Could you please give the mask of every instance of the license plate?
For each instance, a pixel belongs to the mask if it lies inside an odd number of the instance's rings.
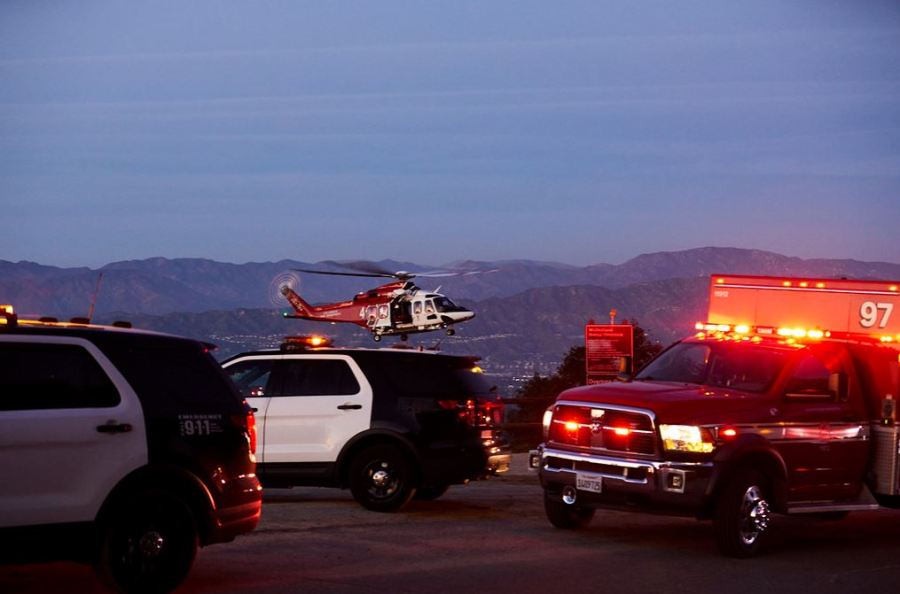
[[[579,490],[587,491],[595,493],[602,493],[602,478],[600,477],[587,476],[579,474],[576,474],[576,488]]]

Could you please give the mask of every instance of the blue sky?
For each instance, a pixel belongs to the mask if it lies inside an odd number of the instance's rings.
[[[0,183],[0,258],[74,267],[149,256],[204,257],[229,262],[382,258],[437,264],[462,259],[528,258],[576,263],[621,262],[642,253],[713,245],[765,249],[789,255],[900,262],[900,8],[896,1],[623,2],[301,2],[43,2],[8,0],[0,4]]]

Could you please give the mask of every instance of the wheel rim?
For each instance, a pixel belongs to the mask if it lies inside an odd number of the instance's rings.
[[[379,499],[385,499],[394,495],[398,490],[400,483],[400,478],[396,469],[388,460],[374,460],[366,466],[365,475],[367,478],[367,491],[372,498]]]
[[[120,580],[128,585],[140,583],[149,576],[155,575],[159,570],[167,555],[168,549],[166,539],[158,530],[148,526],[144,528],[134,528],[129,531],[120,542],[119,549],[113,552],[115,566]]]
[[[740,511],[740,538],[745,545],[750,546],[756,543],[760,536],[768,527],[770,519],[770,510],[759,486],[751,485],[745,492],[742,499]]]

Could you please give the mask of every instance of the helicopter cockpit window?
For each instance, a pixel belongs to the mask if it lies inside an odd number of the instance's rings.
[[[448,298],[444,297],[434,298],[434,304],[438,312],[448,312],[463,311],[464,309],[453,302]]]
[[[415,302],[413,307],[413,311],[415,315],[419,315],[422,313],[423,309],[423,303],[424,302],[419,301]]]
[[[425,310],[426,314],[430,314],[434,313],[435,310],[433,301],[429,298],[425,303]]]

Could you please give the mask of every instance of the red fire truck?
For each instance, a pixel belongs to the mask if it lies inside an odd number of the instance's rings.
[[[620,381],[565,390],[544,415],[544,442],[531,455],[531,466],[539,470],[547,517],[557,528],[572,529],[587,525],[597,508],[661,512],[712,520],[717,544],[724,554],[745,558],[758,552],[775,513],[839,518],[852,511],[900,507],[900,431],[895,424],[894,402],[898,396],[900,339],[899,282],[780,278],[756,276],[712,275],[707,322],[699,323],[696,334],[669,347],[632,377],[622,377]]]

